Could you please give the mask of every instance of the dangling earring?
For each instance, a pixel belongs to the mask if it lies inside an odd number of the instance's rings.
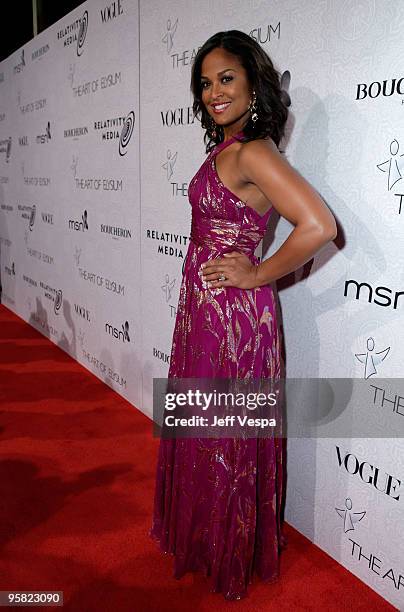
[[[209,116],[208,121],[209,122],[208,126],[208,130],[210,133],[212,138],[215,140],[217,136],[216,128],[217,126],[213,118]]]
[[[255,91],[253,89],[253,98],[248,107],[251,112],[251,119],[253,123],[253,127],[254,127],[257,120],[258,120],[257,105],[257,99]]]

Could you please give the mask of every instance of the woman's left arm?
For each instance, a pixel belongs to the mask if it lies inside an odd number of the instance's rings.
[[[257,140],[247,143],[241,148],[238,158],[238,173],[244,181],[254,183],[272,204],[279,214],[295,226],[291,233],[275,253],[256,267],[256,279],[255,286],[265,285],[297,269],[309,260],[327,243],[333,240],[337,234],[337,227],[334,217],[326,204],[315,190],[280,154],[274,142],[270,140]]]

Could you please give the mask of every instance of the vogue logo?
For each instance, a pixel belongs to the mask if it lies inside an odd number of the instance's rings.
[[[74,309],[77,315],[83,319],[89,322],[90,322],[90,313],[88,309],[84,306],[82,306],[76,303],[74,303]]]
[[[384,493],[388,496],[397,501],[399,500],[400,494],[396,495],[392,495],[397,492],[397,488],[401,488],[401,481],[386,472],[382,474],[379,468],[372,465],[369,462],[365,461],[360,462],[359,460],[354,454],[346,452],[344,457],[342,456],[340,448],[336,446],[338,465],[346,470],[346,472],[352,475],[359,475],[360,478],[364,483],[372,485],[377,491]]]
[[[195,119],[193,112],[191,107],[181,108],[171,110],[165,111],[161,111],[161,117],[163,126],[168,127],[180,125],[186,125],[193,124]]]
[[[103,9],[100,9],[101,19],[102,23],[106,23],[105,22],[115,18],[118,16],[123,14],[123,8],[122,10],[121,0],[117,0]]]
[[[357,85],[356,101],[367,98],[375,98],[381,95],[387,97],[394,95],[392,94],[404,95],[404,76],[399,79],[385,80],[381,82],[374,81],[370,85],[362,83]]]

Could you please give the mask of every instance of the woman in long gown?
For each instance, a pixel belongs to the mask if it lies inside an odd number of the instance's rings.
[[[269,57],[253,39],[239,30],[215,33],[200,49],[193,62],[191,86],[194,96],[194,112],[202,114],[202,124],[213,147],[189,185],[189,200],[192,207],[191,239],[185,261],[173,338],[168,378],[279,379],[281,375],[280,342],[273,290],[269,283],[301,266],[336,235],[334,218],[320,196],[280,155],[278,147],[287,117],[287,109],[280,86],[280,78]],[[174,554],[174,577],[181,578],[186,572],[200,570],[210,577],[213,591],[222,593],[227,600],[245,597],[254,572],[264,581],[273,582],[279,578],[279,551],[284,541],[281,532],[280,516],[283,487],[282,438],[273,436],[262,438],[191,438],[161,439],[158,457],[153,517],[150,535],[159,541],[161,550]],[[260,263],[253,253],[263,237],[273,208],[296,226],[289,237],[273,256]]]

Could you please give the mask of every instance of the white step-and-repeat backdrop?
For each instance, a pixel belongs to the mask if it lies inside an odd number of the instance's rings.
[[[278,283],[289,377],[364,378],[373,394],[369,410],[378,411],[381,422],[402,432],[404,421],[404,400],[395,381],[402,375],[403,310],[404,150],[404,76],[401,41],[404,24],[404,4],[378,0],[293,0],[208,3],[177,1],[89,0],[0,63],[0,242],[2,302],[145,413],[152,415],[152,377],[166,377],[184,257],[188,246],[191,219],[187,184],[205,158],[201,126],[193,119],[190,74],[193,57],[205,40],[219,30],[238,29],[248,33],[264,47],[281,73],[290,72],[291,114],[284,146],[288,160],[319,190],[339,221],[340,237],[317,255],[309,274],[299,270],[292,282]],[[397,438],[289,438],[286,519],[391,603],[404,610],[404,441]],[[275,252],[292,228],[285,219],[274,219],[264,245],[264,258]]]

